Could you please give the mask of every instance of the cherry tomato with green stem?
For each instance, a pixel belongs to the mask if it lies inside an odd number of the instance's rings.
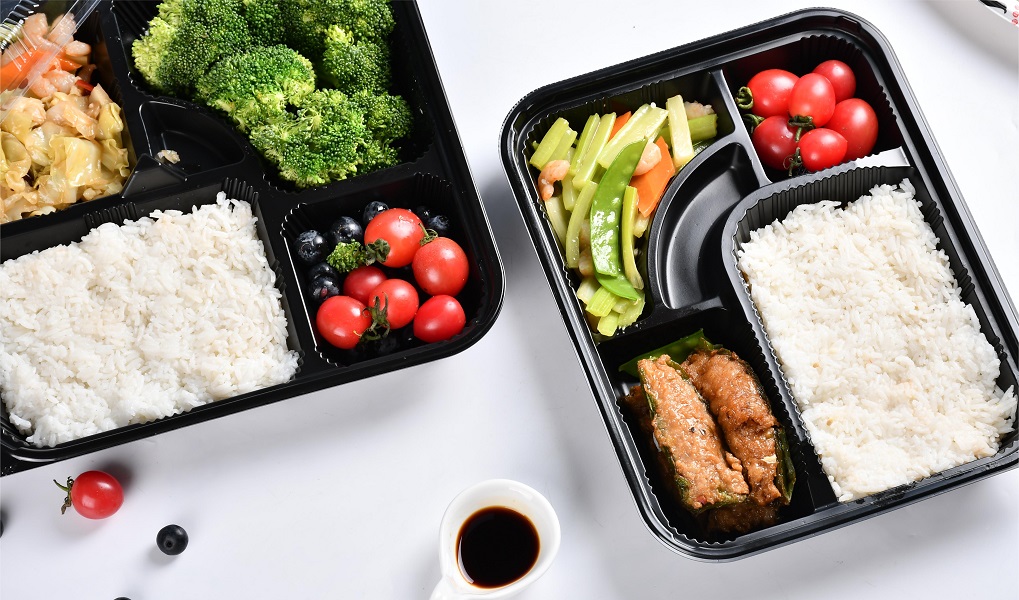
[[[799,78],[791,72],[780,69],[767,69],[756,74],[750,79],[746,86],[740,89],[737,95],[737,104],[741,109],[750,110],[753,114],[766,118],[772,116],[785,116],[788,112],[788,102],[790,94]]]
[[[429,295],[446,295],[455,296],[462,290],[468,279],[469,267],[467,256],[461,246],[451,238],[439,237],[424,244],[415,255],[412,264],[415,281]]]
[[[93,470],[84,472],[76,478],[68,478],[66,485],[62,485],[54,480],[55,484],[66,492],[67,496],[61,509],[62,515],[71,505],[81,516],[91,519],[102,519],[110,516],[117,512],[124,502],[123,490],[116,478],[106,472]]]
[[[817,73],[808,73],[799,79],[789,95],[788,112],[792,119],[794,125],[808,124],[814,127],[823,127],[831,117],[836,103],[834,88],[827,78]]]
[[[797,148],[796,129],[790,126],[786,116],[771,116],[762,121],[754,130],[752,136],[752,143],[761,161],[767,166],[775,169],[784,170],[789,168],[791,159]]]
[[[333,296],[326,299],[319,308],[316,317],[316,326],[319,333],[329,344],[342,349],[353,349],[358,343],[363,335],[372,325],[373,321],[372,316],[365,305],[357,300],[348,296]]]
[[[421,219],[411,211],[400,208],[391,208],[380,213],[371,220],[365,228],[364,236],[365,244],[371,244],[380,238],[388,242],[390,249],[386,259],[379,262],[387,267],[398,268],[408,265],[412,262],[414,255],[421,246],[421,242],[425,235],[425,231]]]
[[[390,328],[399,329],[409,324],[414,320],[419,308],[419,299],[417,291],[409,282],[396,278],[388,279],[377,286],[371,294],[368,305],[373,307],[377,306],[379,310],[383,311]]]

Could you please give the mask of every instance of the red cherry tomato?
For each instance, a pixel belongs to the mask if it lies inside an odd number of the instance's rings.
[[[103,519],[112,515],[123,505],[123,490],[118,481],[110,474],[100,471],[88,471],[81,474],[76,478],[69,478],[65,487],[54,481],[59,487],[67,492],[67,496],[61,510],[62,515],[68,506],[73,506],[78,513],[84,517],[91,519]]]
[[[391,328],[398,329],[407,325],[414,319],[419,307],[419,299],[416,289],[409,282],[399,279],[388,279],[375,288],[370,297],[369,306],[375,306],[377,301],[380,309],[384,309],[388,321]]]
[[[779,116],[785,116],[788,111],[788,100],[791,92],[799,78],[791,72],[780,69],[769,69],[760,72],[753,76],[747,84],[752,96],[752,113],[762,117]]]
[[[366,245],[371,243],[380,238],[389,243],[390,249],[388,256],[381,264],[390,267],[397,268],[405,266],[411,263],[414,255],[420,247],[420,243],[424,236],[424,230],[420,218],[409,210],[398,208],[393,208],[381,212],[370,221],[365,229],[364,238]]]
[[[828,60],[818,65],[812,72],[823,75],[832,85],[835,93],[836,103],[853,97],[856,89],[856,80],[855,75],[847,64],[838,60]]]
[[[820,127],[825,125],[831,117],[835,106],[835,94],[832,84],[822,75],[815,73],[808,73],[800,78],[790,93],[788,104],[788,113],[794,117],[812,117],[814,127]]]
[[[355,347],[363,334],[372,325],[372,318],[365,305],[353,298],[346,296],[334,296],[325,300],[319,308],[316,317],[316,325],[319,333],[329,344],[342,349],[351,349]]]
[[[421,305],[414,321],[414,336],[425,342],[434,342],[446,340],[458,334],[464,329],[466,322],[465,314],[459,302],[453,297],[446,295],[438,295],[430,298]]]
[[[809,171],[819,171],[842,163],[847,149],[847,140],[840,134],[825,127],[808,131],[801,136],[799,143],[800,156],[804,167]]]
[[[851,98],[840,102],[836,105],[833,115],[825,127],[841,134],[846,140],[848,145],[844,161],[850,161],[869,155],[876,142],[878,133],[878,122],[876,114],[870,105],[862,99]]]
[[[371,293],[377,286],[388,279],[381,269],[369,265],[365,265],[355,269],[348,274],[344,280],[342,291],[344,295],[351,297],[366,305],[370,303]]]
[[[789,125],[787,116],[772,116],[761,122],[754,130],[752,137],[753,145],[761,160],[766,166],[776,169],[784,170],[790,167],[789,161],[795,152],[797,145],[795,137],[795,129]]]
[[[415,279],[419,286],[429,295],[446,295],[455,296],[462,290],[468,278],[469,269],[468,260],[464,251],[456,242],[449,238],[439,237],[421,247],[415,255],[412,264]]]

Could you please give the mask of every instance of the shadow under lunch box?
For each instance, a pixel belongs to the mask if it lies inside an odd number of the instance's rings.
[[[502,263],[451,114],[416,1],[392,2],[396,26],[390,38],[393,92],[407,99],[415,120],[410,137],[400,141],[400,164],[318,187],[299,189],[280,179],[277,172],[223,116],[198,104],[154,92],[135,69],[130,47],[156,13],[158,2],[103,1],[79,26],[74,38],[92,44],[97,80],[123,108],[125,141],[133,169],[121,194],[76,204],[58,212],[11,222],[0,226],[2,261],[76,241],[99,225],[138,219],[158,210],[190,211],[192,207],[215,203],[217,192],[252,204],[258,234],[275,277],[287,323],[287,346],[299,356],[296,375],[286,383],[209,403],[180,414],[119,428],[46,448],[34,447],[12,424],[5,407],[2,416],[2,472],[3,476],[303,394],[454,355],[476,343],[494,324],[502,305],[505,284]],[[457,296],[466,314],[466,328],[449,340],[427,344],[405,335],[400,347],[391,353],[346,351],[331,347],[315,330],[316,305],[305,292],[310,282],[296,256],[296,235],[312,227],[324,232],[339,216],[358,216],[373,199],[408,210],[423,205],[449,218],[449,237],[457,241],[466,253],[469,269],[467,284]],[[181,160],[170,165],[154,158],[163,149],[176,150]],[[39,7],[54,18],[69,3],[49,2]],[[29,13],[40,3],[22,0]]]
[[[589,381],[610,438],[642,518],[653,535],[674,552],[711,562],[737,559],[840,527],[1016,467],[1019,461],[1015,414],[996,454],[876,494],[840,503],[821,465],[735,258],[752,231],[786,216],[796,205],[833,199],[845,205],[879,184],[895,185],[909,177],[924,218],[936,234],[962,292],[962,300],[974,309],[982,332],[1001,361],[997,385],[1002,391],[1017,385],[1017,316],[986,248],[924,120],[888,41],[870,24],[855,15],[832,9],[808,9],[539,88],[522,99],[506,118],[500,142],[504,166],[531,239]],[[647,302],[638,321],[607,338],[591,330],[576,291],[581,279],[564,262],[563,250],[535,186],[539,171],[528,164],[532,151],[559,116],[578,131],[590,114],[621,113],[651,102],[661,106],[675,94],[710,105],[717,111],[717,137],[678,172],[668,185],[638,255]],[[775,417],[785,430],[797,479],[790,503],[781,509],[777,523],[743,535],[706,532],[669,492],[673,483],[661,471],[654,448],[621,401],[638,379],[619,370],[620,365],[701,329],[708,340],[736,352],[754,370]],[[879,122],[878,140],[870,156],[818,172],[791,176],[761,164],[734,98],[754,73],[774,67],[802,75],[829,58],[844,61],[857,73],[856,96],[871,103]]]

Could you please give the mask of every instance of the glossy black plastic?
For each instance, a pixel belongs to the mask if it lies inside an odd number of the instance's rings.
[[[230,197],[251,202],[257,219],[257,231],[275,274],[288,324],[288,346],[301,355],[298,372],[290,382],[202,406],[191,411],[144,424],[128,426],[49,448],[35,448],[11,425],[5,409],[0,422],[0,473],[6,475],[317,390],[450,356],[473,345],[491,328],[501,308],[505,282],[501,260],[448,106],[416,2],[392,2],[397,27],[391,37],[394,91],[407,97],[415,115],[414,131],[401,145],[401,164],[316,188],[298,190],[279,179],[275,171],[220,114],[185,100],[156,95],[135,72],[129,47],[155,13],[158,2],[104,1],[80,26],[77,38],[93,45],[100,80],[123,107],[127,142],[134,168],[122,194],[72,206],[60,212],[9,223],[0,227],[2,261],[77,240],[99,224],[140,218],[160,209],[190,210],[192,206],[212,203],[221,189]],[[452,237],[463,246],[471,266],[469,282],[459,297],[468,319],[465,330],[447,342],[408,344],[389,354],[349,355],[325,345],[312,327],[316,308],[309,304],[305,266],[296,259],[294,242],[303,227],[325,230],[341,215],[358,216],[367,203],[376,199],[407,208],[425,204],[449,218]],[[175,165],[164,164],[154,158],[161,149],[177,150],[182,160]]]
[[[1019,465],[1019,444],[1015,428],[1003,438],[998,454],[852,502],[838,502],[808,436],[735,261],[735,252],[751,231],[784,216],[797,204],[828,199],[851,202],[879,183],[896,184],[908,177],[916,188],[925,218],[939,237],[967,302],[975,308],[982,331],[1000,356],[1001,373],[997,383],[1003,390],[1017,383],[1017,316],[987,251],[927,127],[889,43],[872,25],[852,14],[830,9],[808,9],[534,90],[512,109],[504,124],[500,143],[504,166],[529,233],[584,368],[632,494],[647,527],[667,547],[689,557],[712,561],[737,559],[845,525],[957,487]],[[591,331],[574,292],[579,280],[564,264],[561,249],[535,190],[536,171],[527,164],[531,146],[560,115],[578,127],[593,113],[630,110],[652,100],[660,106],[677,92],[687,99],[711,104],[719,115],[717,138],[678,173],[667,189],[640,252],[648,304],[637,323],[607,339]],[[782,510],[778,524],[740,536],[706,533],[669,493],[648,440],[618,402],[637,380],[617,369],[624,362],[703,328],[710,341],[724,345],[746,359],[759,378],[776,417],[785,427],[798,477],[791,504]],[[793,176],[762,166],[732,96],[754,73],[766,68],[783,68],[802,75],[827,58],[844,60],[858,76],[857,96],[869,101],[879,118],[879,136],[872,155],[824,172]]]

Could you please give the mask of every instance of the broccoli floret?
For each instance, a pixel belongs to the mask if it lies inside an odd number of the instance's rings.
[[[389,143],[409,135],[413,124],[413,117],[409,105],[402,96],[385,93],[373,93],[361,91],[351,95],[351,101],[364,113],[366,126],[376,140]]]
[[[315,84],[314,70],[310,61],[286,46],[256,47],[246,52],[225,57],[216,63],[196,84],[196,99],[201,101],[228,114],[243,133],[259,125],[275,122],[285,117],[287,106],[299,104],[314,90]]]
[[[240,0],[167,0],[160,5],[157,16],[150,22],[148,32],[133,43],[132,50],[136,66],[148,82],[159,91],[181,95],[189,93],[200,76],[219,58],[250,47],[251,39],[247,25],[242,15]]]
[[[389,87],[390,79],[389,53],[388,46],[365,40],[358,41],[350,32],[337,25],[332,25],[325,31],[325,46],[319,68],[323,81],[350,95],[362,89],[381,94]]]
[[[360,41],[373,41],[383,44],[394,28],[395,22],[389,0],[342,0],[337,3],[343,5],[336,10],[336,23],[352,33]]]
[[[250,139],[255,147],[278,166],[282,177],[295,182],[300,187],[320,185],[356,174],[361,160],[361,153],[371,136],[365,125],[362,113],[339,90],[317,90],[305,97],[296,114],[286,112],[278,121],[252,129]]]
[[[365,246],[356,241],[337,244],[325,261],[341,273],[348,273],[358,267],[366,264],[370,265],[377,261],[384,261],[388,256],[391,247],[386,240],[380,238]]]
[[[381,46],[386,46],[386,40],[396,24],[388,0],[287,0],[281,3],[281,12],[287,24],[285,35],[285,43],[315,61],[324,54],[326,46],[326,31],[333,25],[337,25],[351,34],[357,43],[372,42]]]
[[[285,22],[279,0],[242,0],[243,6],[243,13],[250,32],[253,45],[270,46],[285,43]]]

